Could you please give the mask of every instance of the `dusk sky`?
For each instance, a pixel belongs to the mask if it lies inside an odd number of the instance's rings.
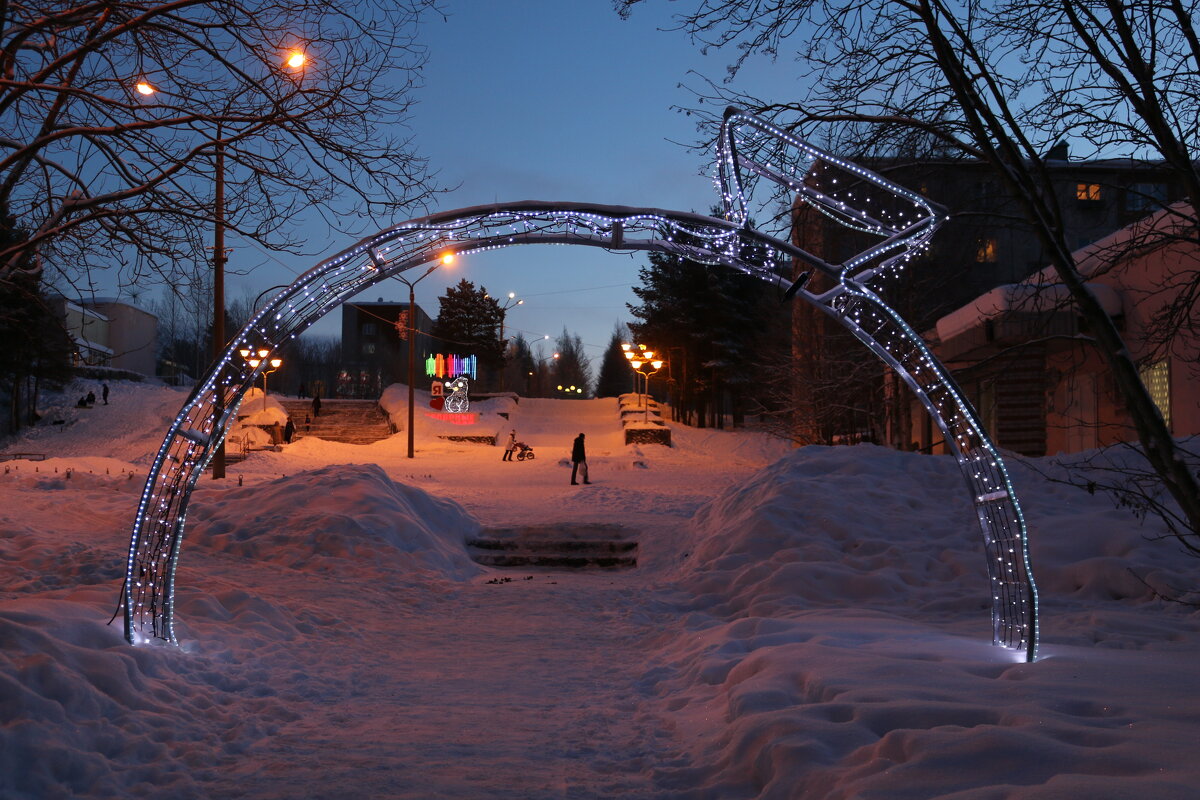
[[[419,152],[429,158],[441,185],[459,188],[440,196],[432,212],[500,201],[559,200],[707,211],[717,199],[708,175],[710,160],[686,149],[696,138],[695,120],[671,108],[691,103],[691,94],[681,86],[701,83],[689,70],[717,79],[724,76],[728,53],[702,54],[683,32],[659,30],[669,26],[672,4],[657,2],[636,9],[630,21],[620,20],[609,0],[490,2],[450,0],[444,4],[447,16],[429,15],[419,37],[431,52],[411,129]],[[514,291],[526,303],[509,311],[507,333],[554,339],[565,328],[581,336],[592,359],[600,357],[615,323],[632,319],[625,306],[646,254],[614,254],[586,247],[527,246],[467,257],[425,279],[417,287],[417,303],[434,317],[445,288],[465,277],[501,298]],[[248,287],[255,293],[305,271],[318,261],[286,258],[230,280],[232,298]],[[781,96],[796,71],[792,63],[752,64],[736,85],[767,96]],[[359,296],[363,299],[407,300],[407,287],[391,280]],[[337,335],[341,316],[335,311],[313,328],[314,333]],[[343,249],[354,240],[328,235],[324,255]],[[314,231],[309,250],[321,250],[320,233]],[[261,260],[261,253],[246,253],[249,260]]]

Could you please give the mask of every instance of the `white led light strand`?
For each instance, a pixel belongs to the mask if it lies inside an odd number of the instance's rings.
[[[993,641],[1022,652],[1029,661],[1037,655],[1037,596],[1028,561],[1025,524],[1004,466],[965,398],[917,334],[874,293],[882,280],[923,249],[945,215],[927,200],[863,168],[822,151],[757,118],[730,109],[718,145],[719,190],[728,220],[679,211],[559,202],[523,202],[458,209],[392,226],[315,266],[270,300],[237,334],[201,380],[172,423],[150,469],[133,524],[122,597],[128,642],[177,641],[174,623],[174,582],[191,492],[268,359],[252,369],[237,353],[242,349],[276,351],[349,298],[380,281],[449,256],[529,244],[585,245],[616,251],[655,251],[738,270],[786,289],[837,319],[908,383],[943,432],[968,481],[983,534],[992,589]],[[881,238],[879,243],[840,265],[830,264],[802,248],[754,229],[748,222],[742,168],[787,187],[835,223]],[[838,288],[815,296],[790,278],[795,260],[838,279]],[[839,179],[830,177],[828,186],[816,185],[828,166],[852,176],[852,183],[879,191],[883,200],[834,188]],[[800,152],[799,168],[770,167],[755,158],[782,145]],[[893,213],[888,205],[893,199],[908,210]]]

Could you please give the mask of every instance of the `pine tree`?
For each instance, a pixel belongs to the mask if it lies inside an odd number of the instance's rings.
[[[632,383],[632,372],[621,346],[623,342],[628,343],[630,337],[627,327],[619,322],[615,327],[612,337],[603,357],[595,392],[595,397],[616,397],[631,390]]]
[[[448,288],[445,295],[439,298],[439,314],[432,326],[431,333],[439,348],[445,348],[445,352],[476,356],[482,369],[493,372],[503,366],[503,344],[500,340],[499,335],[503,312],[496,300],[490,297],[484,287],[476,288],[472,282],[462,279],[457,286]]]
[[[668,363],[668,374],[673,381],[671,404],[677,419],[689,424],[723,426],[725,414],[730,411],[738,422],[750,396],[749,386],[759,372],[771,366],[760,364],[759,354],[768,351],[768,342],[786,332],[786,309],[773,300],[775,290],[752,277],[667,254],[650,253],[648,266],[638,272],[643,285],[632,287],[642,304],[628,306],[638,321],[629,326],[637,341],[658,352]]]
[[[70,378],[70,357],[72,345],[60,319],[48,303],[41,289],[37,271],[25,268],[21,261],[22,268],[5,279],[0,279],[0,433],[12,432],[35,421],[39,389],[42,382],[63,382]],[[17,227],[13,218],[0,210],[0,249],[24,241],[25,233]]]

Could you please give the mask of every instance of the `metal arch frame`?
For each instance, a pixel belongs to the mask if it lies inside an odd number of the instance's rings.
[[[253,370],[237,354],[240,349],[276,351],[343,302],[378,282],[452,254],[465,254],[526,244],[586,245],[616,251],[657,251],[740,271],[786,289],[835,318],[902,377],[929,411],[958,460],[969,485],[983,534],[992,592],[993,642],[1035,659],[1037,642],[1036,592],[1028,564],[1024,520],[1003,463],[964,396],[921,339],[871,288],[872,279],[923,247],[940,222],[939,210],[927,201],[869,171],[840,160],[753,117],[730,110],[719,147],[721,187],[729,220],[685,212],[577,203],[528,201],[457,209],[392,226],[323,261],[278,294],[241,329],[192,392],[171,425],[152,463],[133,524],[122,594],[126,639],[134,644],[157,640],[177,643],[174,621],[175,578],[191,492],[266,361]],[[832,265],[792,244],[756,230],[747,223],[741,171],[748,170],[791,189],[839,223],[877,234],[884,241],[841,265]],[[801,175],[788,175],[745,154],[748,135],[802,149],[807,164],[825,162],[854,173],[918,209],[917,219],[901,225],[876,220],[835,196],[810,189]],[[790,277],[795,260],[839,278],[837,288],[816,296]]]

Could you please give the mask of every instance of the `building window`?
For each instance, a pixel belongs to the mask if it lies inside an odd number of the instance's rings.
[[[1163,207],[1166,200],[1166,185],[1159,183],[1134,183],[1125,191],[1125,210],[1130,211],[1151,211]]]
[[[362,352],[368,355],[376,353],[376,344],[372,342],[364,342],[362,345]]]
[[[1169,363],[1166,359],[1140,367],[1139,375],[1159,410],[1169,430],[1171,425]]]
[[[998,259],[998,252],[997,240],[993,237],[989,237],[978,240],[975,261],[978,263],[996,263]]]
[[[1076,183],[1076,200],[1083,202],[1098,202],[1102,200],[1101,185],[1097,183]]]
[[[376,335],[377,329],[376,323],[372,322],[366,322],[361,324],[361,334],[364,336],[372,336]]]

